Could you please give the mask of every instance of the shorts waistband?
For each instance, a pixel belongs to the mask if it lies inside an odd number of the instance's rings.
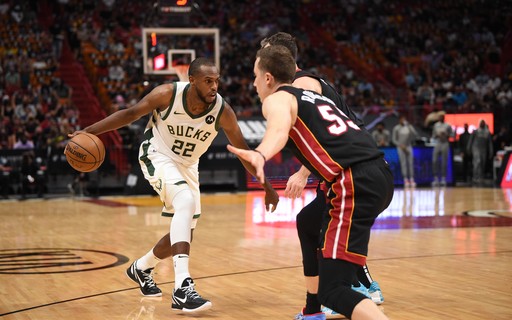
[[[352,170],[370,166],[387,165],[387,163],[382,156],[378,158],[362,162],[357,163],[350,166],[350,167]]]

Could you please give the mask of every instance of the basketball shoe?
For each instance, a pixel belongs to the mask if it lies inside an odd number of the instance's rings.
[[[146,270],[140,270],[136,268],[136,261],[134,261],[130,267],[126,271],[127,276],[139,285],[141,294],[148,297],[158,297],[162,296],[162,292],[156,285],[154,281],[152,276],[153,268],[150,268]]]
[[[322,312],[317,313],[308,315],[305,315],[303,314],[304,310],[303,308],[300,313],[295,316],[294,320],[324,320],[326,319],[326,315]]]
[[[354,287],[356,286],[352,285],[352,290],[353,290],[362,294],[366,296],[366,297],[371,299],[368,288],[367,288],[361,283],[360,282],[358,287]]]
[[[184,312],[195,312],[209,309],[213,305],[210,301],[203,298],[195,291],[195,286],[194,281],[190,278],[186,278],[183,282],[181,288],[173,290],[172,303],[172,309],[176,310],[180,310]]]
[[[321,310],[325,315],[326,319],[344,319],[345,317],[337,312],[325,306],[322,306]]]
[[[382,304],[384,301],[384,300],[381,289],[377,281],[373,281],[371,284],[370,288],[368,290],[369,294],[371,297],[372,301],[378,305]]]

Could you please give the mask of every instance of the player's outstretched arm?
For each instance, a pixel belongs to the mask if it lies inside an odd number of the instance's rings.
[[[264,172],[264,166],[266,159],[260,152],[253,150],[244,149],[235,147],[231,145],[227,145],[227,149],[231,152],[238,156],[242,162],[246,162],[250,164],[255,170],[254,176],[258,179],[259,182],[263,184],[266,180]]]
[[[133,122],[156,109],[163,109],[167,108],[173,92],[173,84],[164,84],[159,86],[158,86],[136,104],[129,108],[117,111],[105,118],[85,128],[83,131],[97,135],[106,132],[120,128]]]
[[[236,115],[231,107],[227,104],[226,104],[220,120],[220,124],[224,131],[228,139],[232,145],[243,150],[248,150],[249,148],[238,125]],[[265,201],[266,209],[269,210],[274,211],[279,201],[279,196],[267,179],[259,180],[262,184],[265,191]],[[256,176],[257,172],[256,168],[249,162],[244,159],[239,157],[240,160],[246,169],[254,176]],[[273,208],[269,208],[271,204]]]
[[[254,150],[246,150],[228,145],[228,150],[248,162],[256,168],[256,177],[262,184],[265,180],[263,167],[266,160],[271,158],[284,148],[288,139],[288,134],[296,118],[297,110],[297,104],[295,97],[285,92],[279,92],[265,98],[262,108],[264,117],[267,119],[267,126],[265,134],[259,146]]]

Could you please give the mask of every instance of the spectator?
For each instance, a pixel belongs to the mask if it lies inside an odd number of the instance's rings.
[[[10,185],[11,181],[10,178],[10,174],[12,170],[12,168],[7,158],[3,157],[0,157],[0,192],[1,196],[5,199],[7,199],[10,191]]]
[[[414,178],[414,159],[413,150],[412,146],[417,136],[417,133],[413,126],[408,123],[404,115],[399,116],[399,123],[393,128],[392,135],[392,139],[393,143],[397,148],[399,158],[401,167],[401,172],[404,179],[404,187],[415,187],[416,185]]]
[[[493,136],[493,142],[494,152],[496,152],[500,150],[504,150],[506,146],[510,145],[511,141],[511,137],[510,136],[509,131],[506,126],[501,126],[499,131]]]
[[[464,125],[464,131],[459,137],[458,143],[458,147],[459,153],[462,158],[463,164],[463,174],[464,182],[471,182],[472,173],[471,169],[472,157],[471,151],[469,147],[469,142],[471,135],[469,132],[469,127],[466,122]]]
[[[72,88],[69,86],[65,84],[63,80],[59,78],[55,78],[53,86],[59,102],[59,105],[67,105],[71,103],[72,93]]]
[[[453,134],[453,130],[450,124],[444,122],[445,117],[444,114],[439,117],[439,121],[434,124],[432,132],[432,139],[434,143],[433,156],[433,172],[434,178],[432,186],[446,186],[446,179],[448,160],[449,150],[450,148],[449,139]],[[439,162],[439,158],[441,158],[441,162]],[[441,167],[438,165],[441,164]]]
[[[31,150],[34,149],[34,145],[33,141],[28,139],[27,134],[23,133],[21,133],[18,135],[18,139],[16,142],[13,147],[13,149],[27,150]]]
[[[416,96],[416,101],[418,105],[423,105],[425,104],[432,105],[434,101],[435,95],[433,88],[429,84],[425,83],[424,83],[417,89]]]
[[[386,129],[385,126],[384,122],[380,122],[376,125],[376,129],[372,132],[372,135],[378,147],[386,147],[390,145],[390,134],[389,130]]]
[[[5,73],[4,80],[6,92],[9,94],[11,94],[21,88],[21,77],[19,71],[14,66],[11,66],[7,67],[7,72]]]
[[[57,21],[57,22],[51,25],[50,31],[53,37],[52,48],[53,57],[57,60],[59,60],[61,56],[63,47],[63,43],[65,38],[64,31],[64,29],[60,22]]]
[[[123,68],[120,64],[119,61],[116,61],[115,63],[108,68],[109,79],[113,81],[123,81],[125,78],[125,72]]]
[[[38,197],[42,197],[45,189],[44,174],[36,160],[33,152],[29,151],[23,154],[22,159],[21,171],[22,177],[21,198],[24,199],[26,198],[26,194],[31,190],[29,189],[34,189],[38,196]]]
[[[479,124],[479,128],[476,129],[471,135],[468,145],[468,147],[471,151],[473,159],[473,184],[480,185],[483,181],[485,174],[486,165],[488,160],[492,159],[493,155],[493,143],[491,134],[487,126],[486,122],[482,119]]]
[[[12,19],[18,23],[20,23],[23,19],[24,16],[23,11],[20,5],[21,4],[15,4],[11,11],[11,15]]]

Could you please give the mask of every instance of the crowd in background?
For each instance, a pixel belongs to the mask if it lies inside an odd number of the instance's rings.
[[[45,30],[37,20],[36,5],[18,5],[10,6],[4,3],[0,8],[0,18],[2,22],[0,29],[0,88],[1,103],[0,124],[0,149],[43,149],[52,145],[58,145],[66,139],[67,133],[77,128],[79,124],[79,114],[71,99],[72,91],[58,76],[59,53],[55,45],[55,37],[50,30]]]
[[[423,127],[425,118],[431,113],[441,110],[451,113],[472,112],[492,112],[495,116],[496,135],[502,145],[510,145],[512,120],[512,4],[505,1],[479,0],[433,1],[400,0],[300,1],[197,1],[189,17],[176,26],[170,18],[159,15],[158,1],[128,1],[119,6],[116,0],[46,0],[22,2],[11,1],[0,5],[0,95],[1,99],[0,126],[0,149],[45,149],[62,146],[68,133],[80,128],[80,112],[73,102],[73,90],[59,78],[59,66],[63,48],[69,46],[75,60],[91,68],[90,79],[106,113],[134,105],[153,82],[162,82],[162,78],[146,76],[143,72],[141,27],[192,27],[219,28],[221,37],[221,86],[219,90],[241,118],[260,115],[259,101],[253,86],[252,61],[260,40],[271,33],[281,30],[296,35],[300,46],[298,64],[329,79],[346,96],[347,102],[361,114],[394,110],[407,116],[412,125]]]

